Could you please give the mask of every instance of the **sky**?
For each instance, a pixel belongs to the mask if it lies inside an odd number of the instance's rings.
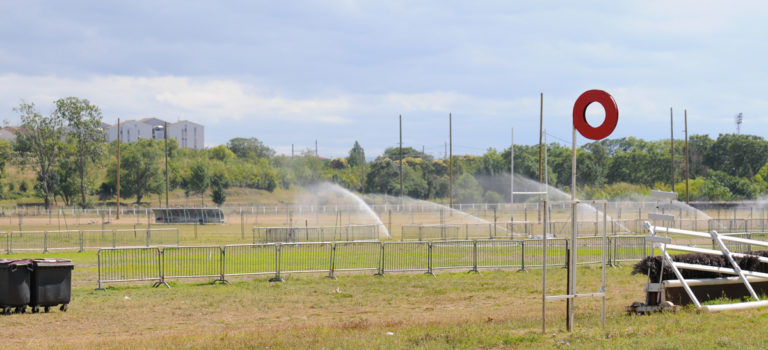
[[[483,154],[490,146],[500,150],[509,147],[513,127],[515,144],[538,144],[540,93],[543,97],[544,124],[549,142],[571,143],[573,103],[584,90],[600,89],[612,94],[619,108],[619,123],[610,138],[633,137],[655,140],[670,137],[670,107],[673,114],[675,139],[683,138],[683,111],[687,109],[689,134],[736,133],[735,114],[743,113],[742,132],[768,137],[768,23],[768,3],[757,1],[720,2],[706,1],[195,1],[0,1],[0,118],[16,125],[19,116],[13,109],[23,101],[35,103],[42,114],[51,113],[55,99],[70,96],[85,98],[101,108],[105,122],[155,117],[169,121],[190,120],[205,125],[205,144],[211,148],[236,137],[255,137],[283,154],[313,149],[316,140],[321,157],[345,157],[356,140],[365,148],[367,157],[372,158],[399,143],[398,115],[403,115],[403,144],[443,158],[449,133],[448,113],[452,114],[453,154]],[[589,106],[587,120],[594,125],[602,123],[603,111],[597,103]],[[579,145],[590,141],[579,136]]]

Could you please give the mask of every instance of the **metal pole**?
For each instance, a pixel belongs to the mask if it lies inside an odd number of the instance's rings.
[[[546,280],[547,258],[547,202],[545,199],[543,202],[544,211],[543,214],[543,221],[544,223],[542,231],[543,232],[542,239],[542,305],[542,332],[546,334],[546,297],[547,285]]]
[[[453,114],[449,113],[449,168],[449,196],[450,208],[453,208],[453,169],[452,146],[452,115]]]
[[[118,117],[117,126],[117,160],[116,183],[116,194],[117,192],[116,201],[116,206],[117,208],[116,213],[116,219],[120,219],[120,144],[121,140],[120,135],[121,133],[120,120]]]
[[[576,239],[577,241],[577,218],[576,185],[576,144],[577,138],[576,129],[574,126],[572,133],[572,152],[571,197],[571,207],[572,211],[571,216],[572,223],[571,242],[571,249],[570,249],[568,270],[569,272],[567,289],[567,294],[571,296],[575,294],[575,285],[576,281],[575,272],[577,248]],[[569,332],[573,331],[574,315],[574,298],[570,297],[567,299],[567,307],[566,327]]]
[[[602,249],[602,280],[601,291],[602,295],[601,322],[602,328],[605,328],[605,324],[606,296],[605,298],[606,290],[606,258],[607,236],[607,201],[603,203],[603,226]]]
[[[403,186],[403,160],[402,137],[402,115],[400,115],[399,118],[399,161],[400,167],[399,171],[400,179],[400,199],[401,205],[403,202],[403,197],[404,193]]]
[[[510,222],[514,223],[514,127],[511,130],[511,135],[510,158],[510,164],[511,168],[510,175]]]
[[[690,203],[689,202],[689,152],[688,143],[687,122],[687,109],[684,110],[685,138],[685,155],[686,189],[686,204]]]
[[[543,148],[543,91],[540,95],[540,122],[539,145],[539,159],[538,180],[540,189],[539,192],[541,192],[542,176],[542,170]],[[541,210],[539,207],[538,214],[538,220],[541,221]],[[541,194],[538,194],[539,200],[541,202]]]
[[[675,192],[675,178],[674,173],[675,169],[674,164],[674,146],[673,123],[673,114],[672,107],[670,107],[670,131],[671,139],[670,137],[671,142],[670,144],[671,170],[670,168],[671,176],[671,186],[672,192]]]
[[[167,127],[169,123],[165,122],[164,127],[164,135],[165,157],[165,185],[166,205],[166,209],[170,208],[169,207],[169,180],[168,157],[168,129]]]

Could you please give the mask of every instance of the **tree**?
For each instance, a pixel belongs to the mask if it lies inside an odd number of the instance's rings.
[[[230,149],[223,145],[219,145],[214,147],[209,150],[209,158],[225,162],[229,161],[237,157]]]
[[[432,161],[433,157],[415,149],[411,147],[403,147],[402,152],[403,158],[420,158],[428,161]],[[400,157],[400,147],[390,147],[385,150],[381,157],[385,157],[390,159],[394,161],[399,161]]]
[[[365,164],[365,154],[364,150],[360,144],[356,140],[353,147],[349,152],[349,156],[347,157],[347,161],[350,167],[357,167]]]
[[[224,191],[224,186],[220,184],[218,184],[213,186],[212,195],[212,200],[216,205],[221,206],[226,200],[226,195]]]
[[[227,144],[227,147],[236,155],[240,158],[249,158],[253,157],[262,158],[273,158],[276,152],[271,148],[265,145],[256,138],[243,138],[239,137],[231,139]]]
[[[54,194],[59,179],[56,169],[56,165],[61,153],[63,130],[63,120],[56,114],[46,117],[40,114],[33,103],[26,103],[22,101],[20,105],[14,109],[19,115],[22,128],[26,131],[21,133],[17,139],[17,150],[21,153],[28,153],[34,158],[39,186],[35,186],[43,199],[46,209],[51,208],[51,198]]]
[[[122,145],[121,154],[121,166],[120,173],[121,181],[120,194],[121,198],[128,198],[136,196],[136,204],[139,204],[145,195],[162,193],[164,187],[163,164],[164,155],[163,154],[164,148],[163,141],[157,141],[150,139],[140,139],[136,142]],[[116,183],[116,163],[112,162],[108,168],[107,173],[107,180],[112,184]],[[109,184],[101,186],[104,188],[110,188]]]
[[[201,207],[204,203],[204,198],[203,196],[210,186],[211,182],[210,173],[206,164],[202,162],[197,162],[191,166],[190,170],[190,174],[186,181],[186,188],[189,192],[201,195]]]
[[[86,177],[89,165],[98,161],[105,154],[105,134],[100,127],[102,122],[102,114],[99,108],[91,103],[86,99],[80,99],[76,97],[66,97],[55,101],[56,107],[52,116],[67,122],[66,135],[70,142],[74,144],[73,151],[73,157],[79,177],[80,206],[83,208],[87,207],[86,192]]]
[[[710,147],[705,157],[705,163],[715,170],[723,171],[730,175],[740,177],[753,177],[768,160],[768,143],[761,137],[753,135],[735,134],[721,134]]]

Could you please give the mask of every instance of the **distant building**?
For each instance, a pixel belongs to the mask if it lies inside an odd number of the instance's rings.
[[[122,121],[120,124],[120,136],[121,142],[135,142],[139,139],[146,138],[161,140],[165,138],[166,131],[169,138],[176,139],[180,148],[195,149],[204,149],[204,126],[200,124],[185,120],[167,124],[167,130],[165,130],[166,121],[155,118],[145,118],[137,121],[133,120]],[[110,142],[117,140],[117,125],[112,125],[107,128],[107,140]]]
[[[18,135],[18,134],[22,132],[20,128],[18,127],[9,126],[7,127],[0,128],[0,140],[6,140],[4,141],[14,142]]]

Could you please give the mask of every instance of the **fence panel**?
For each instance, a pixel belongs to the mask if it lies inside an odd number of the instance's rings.
[[[581,237],[577,239],[577,264],[598,264],[602,262],[603,241],[603,237]],[[606,251],[606,261],[609,260],[608,251]],[[605,249],[608,250],[607,241],[606,239],[606,245]]]
[[[173,278],[215,277],[221,277],[222,273],[222,260],[221,247],[215,246],[202,246],[198,247],[167,247],[162,250],[163,258],[162,270],[164,279]]]
[[[346,228],[348,238],[346,239],[347,241],[352,240],[379,240],[379,225],[349,225],[344,227]]]
[[[331,267],[331,258],[333,243],[321,242],[323,243],[293,243],[281,244],[280,249],[280,265],[279,263],[280,272],[313,272],[330,271]]]
[[[74,230],[64,230],[60,231],[47,231],[45,235],[45,245],[46,251],[57,250],[70,250],[77,251],[81,249],[81,238],[80,231]]]
[[[106,249],[101,249],[97,252],[98,266],[98,285],[101,289],[103,283],[137,281],[161,281],[161,254],[158,248],[110,248]]]
[[[114,234],[112,230],[83,230],[82,233],[82,239],[83,249],[115,248],[114,239]]]
[[[421,241],[444,240],[453,240],[462,238],[466,235],[465,231],[468,226],[456,224],[407,224],[402,226],[402,240],[416,240]],[[486,225],[485,235],[488,235],[488,226]]]
[[[478,268],[489,268],[512,267],[522,267],[522,241],[504,240],[479,240],[477,243],[477,264]]]
[[[148,237],[147,241],[150,246],[179,246],[180,242],[179,233],[179,228],[160,228],[158,229],[148,229],[146,230]]]
[[[138,247],[142,246],[147,247],[147,229],[119,229],[114,231],[114,242],[116,247]]]
[[[475,241],[465,241],[446,241],[432,242],[431,259],[431,263],[432,269],[444,269],[467,268],[474,269],[476,261],[475,258]]]
[[[11,253],[15,252],[36,251],[45,252],[45,231],[12,231],[10,234],[8,246],[8,251]]]
[[[265,244],[241,245],[228,245],[224,247],[224,271],[225,275],[242,275],[275,274],[277,271],[277,245],[272,243]]]
[[[640,260],[649,255],[649,247],[646,245],[644,236],[618,236],[610,238],[612,249],[612,254],[613,262],[631,261]]]
[[[524,245],[523,263],[525,268],[530,267],[539,267],[543,266],[543,239],[533,239],[531,240],[525,240],[521,243]],[[547,266],[566,266],[566,252],[568,245],[568,240],[564,239],[554,239],[550,238],[546,240],[547,246]]]
[[[382,273],[386,272],[409,271],[429,271],[429,263],[428,259],[429,249],[429,242],[385,242],[382,248]]]
[[[380,267],[381,257],[381,247],[382,243],[378,241],[372,241],[364,242],[339,242],[335,243],[334,251],[333,268],[334,271],[374,270],[378,271]]]

